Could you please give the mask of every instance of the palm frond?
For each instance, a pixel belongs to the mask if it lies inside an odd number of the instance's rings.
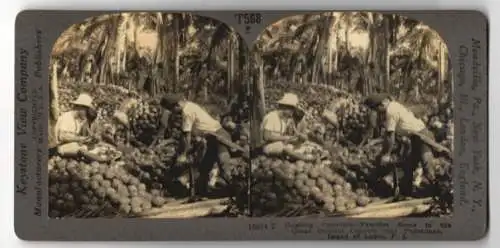
[[[84,38],[90,37],[100,29],[103,29],[103,32],[108,33],[109,31],[110,26],[112,18],[113,17],[117,15],[118,14],[109,14],[111,15],[106,15],[99,17],[92,21],[83,29],[82,36]]]
[[[209,47],[207,58],[208,59],[210,58],[212,54],[214,49],[220,45],[224,41],[228,39],[230,34],[230,29],[226,24],[220,23],[215,30],[213,34],[210,39],[208,47]]]
[[[311,21],[311,20],[319,15],[316,14],[306,14],[305,16],[304,14],[301,21],[304,23],[307,23]]]
[[[264,30],[263,34],[260,35],[266,35],[270,38],[273,38],[273,35],[271,31],[267,28],[265,29]]]
[[[297,28],[293,34],[293,39],[297,40],[298,39],[299,39],[307,32],[311,30],[317,30],[318,26],[320,26],[324,24],[324,21],[320,19],[312,21],[303,24],[298,27]]]

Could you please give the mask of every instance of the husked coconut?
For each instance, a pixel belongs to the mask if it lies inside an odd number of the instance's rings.
[[[111,182],[108,180],[103,180],[101,183],[102,187],[106,188],[110,188],[111,186]]]

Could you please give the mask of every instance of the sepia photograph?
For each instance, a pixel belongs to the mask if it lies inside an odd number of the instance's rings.
[[[96,16],[70,26],[60,36],[53,46],[50,65],[49,163],[49,214],[51,218],[169,218],[236,217],[248,215],[248,180],[250,169],[250,88],[248,80],[248,47],[242,39],[231,27],[214,19],[187,13],[136,12]]]
[[[438,33],[424,23],[398,15],[372,12],[328,12],[324,13],[290,16],[268,26],[250,48],[252,56],[252,141],[251,215],[255,217],[324,217],[367,218],[432,217],[451,216],[453,211],[453,190],[451,174],[453,143],[453,112],[452,95],[453,75],[447,46]]]

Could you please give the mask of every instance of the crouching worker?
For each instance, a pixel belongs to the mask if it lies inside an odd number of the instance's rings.
[[[88,124],[87,116],[90,109],[93,109],[92,98],[86,94],[82,94],[72,103],[74,107],[72,111],[65,112],[57,120],[55,128],[55,135],[57,142],[57,153],[63,157],[71,157],[76,158],[83,157],[89,160],[102,162],[106,162],[98,156],[89,152],[88,149],[87,144],[94,139],[88,135],[85,135],[84,133]]]
[[[131,131],[129,114],[128,113],[138,105],[138,101],[133,94],[129,93],[129,98],[122,102],[119,108],[113,113],[111,125],[107,132],[103,137],[106,140],[110,143],[118,147],[124,145],[128,147],[130,144],[136,141],[133,136]]]
[[[113,113],[112,120],[111,124],[106,125],[104,130],[101,136],[104,141],[108,143],[117,147],[122,145],[129,146],[131,139],[131,134],[129,126],[129,119],[127,114],[118,110]]]
[[[434,140],[433,134],[427,129],[425,123],[419,119],[407,108],[398,102],[391,99],[388,95],[382,94],[377,94],[369,97],[364,101],[365,105],[372,109],[380,112],[384,115],[386,135],[385,136],[385,145],[380,155],[381,164],[387,163],[391,160],[390,155],[395,146],[396,134],[409,137],[411,144],[411,151],[408,158],[404,160],[406,163],[403,167],[404,176],[400,185],[400,195],[395,195],[402,198],[412,196],[413,174],[417,168],[420,161],[425,174],[432,184],[435,179],[435,168],[433,163],[434,157],[432,147],[426,143],[425,139]]]
[[[218,163],[219,168],[224,176],[224,169],[229,167],[231,164],[230,154],[228,148],[219,139],[231,140],[230,134],[222,128],[221,124],[201,107],[194,103],[186,100],[182,97],[178,95],[169,95],[161,99],[161,106],[173,113],[180,113],[182,117],[182,129],[183,133],[181,151],[177,160],[177,165],[182,165],[186,164],[188,152],[192,149],[192,136],[200,136],[205,138],[207,143],[207,150],[201,162],[198,166],[199,176],[194,188],[195,192],[191,191],[191,197],[190,201],[195,201],[200,200],[202,196],[208,196],[208,187],[210,179],[210,173],[216,163]]]
[[[339,118],[338,114],[343,114],[345,108],[348,103],[348,99],[344,97],[340,96],[335,99],[331,99],[331,101],[322,112],[321,116],[325,122],[329,124],[334,128],[335,132],[335,136],[337,140],[339,139],[341,135],[341,131],[343,127],[342,119],[340,118]]]
[[[300,153],[295,151],[295,144],[303,142],[307,140],[307,135],[297,132],[293,118],[294,114],[298,111],[302,111],[298,107],[299,100],[296,94],[286,93],[281,100],[277,101],[279,107],[275,110],[270,112],[265,116],[261,125],[262,138],[263,142],[262,149],[263,153],[270,156],[287,156],[295,160],[302,160],[306,161],[312,159]]]

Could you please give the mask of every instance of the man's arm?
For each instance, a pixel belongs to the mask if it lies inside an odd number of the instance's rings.
[[[181,155],[187,155],[187,154],[191,148],[192,137],[191,132],[183,132],[182,143],[181,145],[182,149]]]
[[[187,154],[191,147],[191,141],[192,135],[191,135],[194,123],[196,121],[196,117],[194,115],[187,113],[183,113],[182,120],[183,118],[182,128],[183,132],[182,143],[182,154],[185,155]]]
[[[103,133],[105,134],[101,134],[103,135],[101,136],[103,140],[104,141],[108,143],[116,146],[117,145],[114,139],[113,135],[112,135],[108,133]]]
[[[64,143],[77,142],[82,142],[86,140],[87,138],[88,137],[78,135],[73,132],[65,131],[61,130],[59,133],[59,140]]]
[[[363,142],[362,140],[361,145],[365,145],[371,139],[376,138],[374,137],[375,131],[376,126],[377,128],[377,114],[376,112],[372,110],[366,118],[367,125],[364,137],[363,138]]]
[[[152,146],[156,145],[159,140],[165,137],[165,135],[166,127],[162,125],[160,125],[160,127],[158,131],[153,140],[153,141],[150,146]],[[127,140],[129,140],[130,136],[128,136]]]
[[[125,142],[127,145],[130,144],[131,138],[131,133],[130,129],[127,128],[125,132]]]
[[[383,148],[382,154],[383,154],[387,155],[391,153],[395,143],[395,133],[399,117],[397,113],[398,112],[392,111],[390,108],[386,113],[386,132],[384,150]]]
[[[286,136],[276,132],[268,130],[263,130],[263,139],[269,142],[274,142],[283,141],[285,142],[290,140],[294,137],[292,136]]]
[[[165,138],[165,134],[170,120],[171,114],[170,112],[164,111],[163,111],[161,115],[158,123],[159,127],[158,131],[155,136],[151,145],[152,146],[156,145],[159,140]]]
[[[394,147],[395,143],[395,132],[393,131],[388,131],[386,134],[384,146],[382,152],[383,155],[389,155],[392,151]]]
[[[322,114],[323,118],[328,121],[328,122],[336,127],[338,127],[339,121],[338,122],[338,117],[335,112],[325,109]]]

